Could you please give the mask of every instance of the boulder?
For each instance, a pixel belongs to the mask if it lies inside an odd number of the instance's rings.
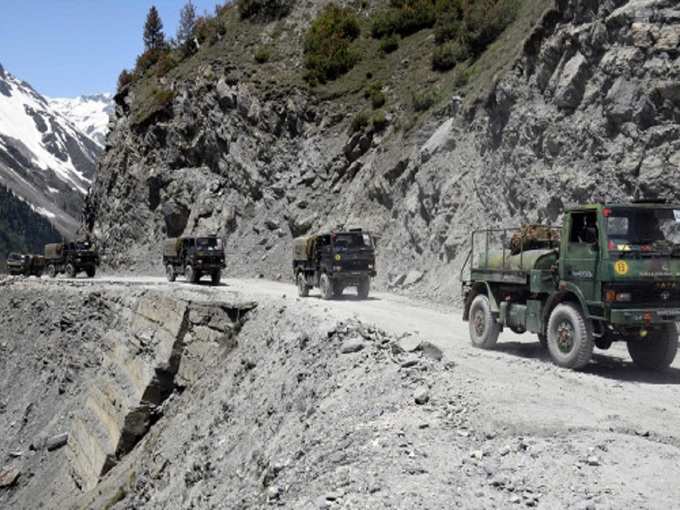
[[[585,57],[578,51],[563,67],[561,72],[555,93],[555,101],[559,107],[567,109],[575,109],[579,105],[584,93],[587,71],[587,62]]]
[[[343,354],[355,353],[361,351],[365,346],[364,340],[360,337],[354,337],[356,338],[351,338],[344,341],[343,342],[340,348],[340,352]]]

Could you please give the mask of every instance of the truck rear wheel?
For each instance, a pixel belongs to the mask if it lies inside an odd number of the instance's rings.
[[[89,278],[93,278],[95,275],[96,271],[95,267],[89,267],[86,269],[86,273],[88,277]]]
[[[370,279],[368,278],[363,278],[357,288],[357,293],[359,298],[362,299],[367,299],[369,295],[370,289]]]
[[[309,287],[307,286],[306,279],[303,273],[299,272],[296,277],[296,282],[298,290],[298,295],[303,298],[308,297],[309,293]]]
[[[635,364],[640,368],[646,370],[663,370],[669,367],[675,358],[678,347],[678,333],[675,324],[669,324],[658,330],[650,331],[647,337],[642,339],[627,342],[628,351]]]
[[[68,278],[75,278],[76,274],[76,270],[74,265],[72,263],[68,263],[65,267],[65,272]]]
[[[334,291],[334,286],[332,281],[327,274],[322,274],[320,278],[319,284],[323,300],[329,300],[333,297]]]
[[[166,267],[166,277],[169,282],[174,282],[176,279],[176,274],[174,268],[170,263]]]
[[[491,311],[489,300],[486,295],[480,294],[474,298],[470,306],[469,315],[469,328],[470,338],[473,346],[484,349],[491,349],[496,345],[500,331],[500,327]]]
[[[217,270],[211,273],[211,284],[214,285],[219,285],[221,280],[221,270]]]
[[[580,310],[570,302],[556,305],[551,314],[548,322],[547,337],[548,350],[554,363],[564,368],[579,369],[587,365],[591,358],[594,346],[594,338],[590,327]]]
[[[54,264],[50,264],[47,268],[47,273],[50,278],[55,278],[56,276],[56,268]]]

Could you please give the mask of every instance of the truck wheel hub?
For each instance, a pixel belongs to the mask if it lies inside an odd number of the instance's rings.
[[[484,317],[484,313],[481,311],[476,311],[474,318],[474,327],[475,331],[478,336],[482,336],[484,332],[485,324]]]
[[[568,353],[572,350],[574,342],[574,331],[570,323],[566,321],[562,321],[557,328],[557,345],[560,351],[564,353]]]

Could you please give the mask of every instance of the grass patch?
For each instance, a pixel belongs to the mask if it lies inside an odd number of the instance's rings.
[[[374,131],[379,132],[384,130],[388,124],[385,112],[380,110],[374,113],[371,117],[370,122],[372,126]]]
[[[352,43],[360,34],[360,23],[354,11],[350,8],[345,8],[332,4],[328,4],[311,24],[304,37],[304,46],[305,66],[307,70],[306,80],[313,82],[319,82],[323,83],[329,80],[333,80],[346,73],[360,60],[360,54]]]
[[[415,112],[422,112],[427,110],[431,108],[436,102],[436,98],[434,94],[428,90],[424,92],[413,92],[411,97],[412,107]]]
[[[262,64],[267,62],[271,60],[271,49],[265,46],[261,46],[255,51],[254,58],[258,64]]]
[[[382,91],[383,85],[381,81],[377,81],[371,83],[365,91],[363,96],[367,99],[369,99],[374,110],[375,109],[380,108],[385,105],[386,101],[386,97]]]
[[[383,38],[380,42],[379,49],[383,54],[387,54],[391,53],[395,51],[399,48],[399,36],[395,34],[391,34]]]
[[[141,126],[148,123],[164,112],[168,111],[175,97],[174,91],[156,86],[155,84],[142,89],[140,96],[135,102],[132,118],[132,124],[136,126]]]
[[[350,133],[355,133],[362,130],[369,125],[371,117],[370,117],[369,113],[365,111],[361,111],[354,116],[351,123],[350,128]]]
[[[238,10],[242,19],[253,18],[264,20],[272,20],[284,17],[290,12],[294,4],[294,0],[238,0]]]

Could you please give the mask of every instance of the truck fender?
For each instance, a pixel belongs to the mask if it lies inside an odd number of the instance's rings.
[[[469,318],[469,310],[472,302],[477,295],[482,294],[486,295],[488,297],[492,313],[499,313],[499,306],[490,286],[487,282],[475,282],[472,286],[464,304],[463,319],[466,322]]]
[[[560,282],[560,286],[561,290],[549,297],[544,307],[543,316],[543,324],[546,328],[552,310],[560,303],[569,302],[577,304],[583,312],[584,317],[588,318],[588,309],[584,297],[579,288],[572,283],[568,282]]]

